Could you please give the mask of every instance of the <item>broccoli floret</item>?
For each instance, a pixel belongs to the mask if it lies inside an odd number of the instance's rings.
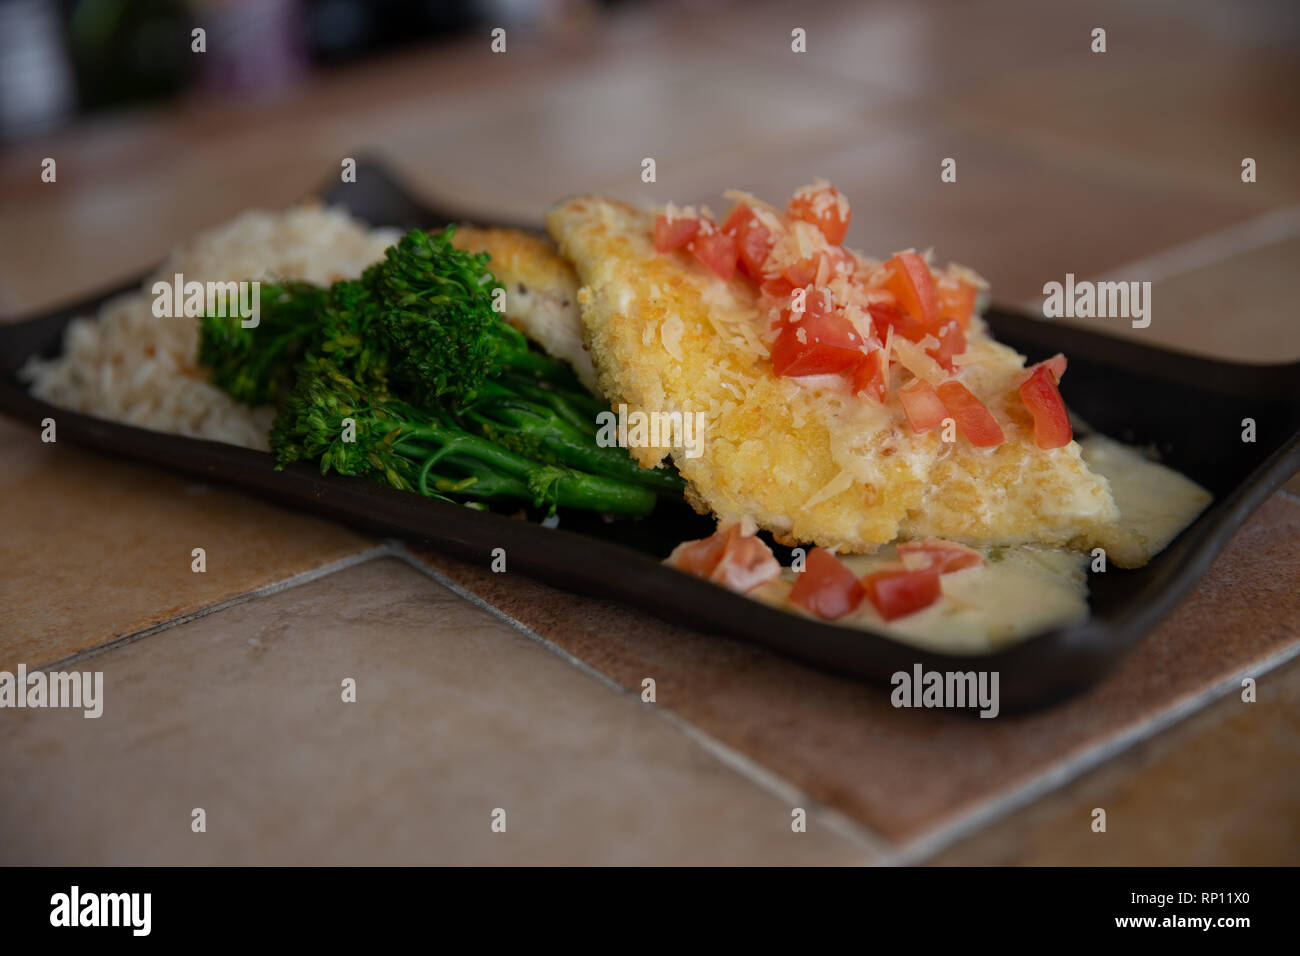
[[[327,301],[327,291],[307,282],[262,283],[259,288],[259,324],[253,328],[243,328],[241,316],[206,315],[200,319],[200,347],[198,357],[199,363],[211,369],[211,381],[238,401],[254,406],[276,402],[292,386],[294,366],[317,334],[318,318]]]
[[[391,361],[390,350],[379,340],[378,324],[384,308],[382,298],[376,288],[376,273],[373,266],[360,280],[340,280],[331,286],[326,306],[321,311],[314,346],[344,374],[360,383],[387,385]]]
[[[493,309],[493,290],[501,287],[486,269],[487,256],[472,254],[452,247],[448,232],[432,236],[416,228],[385,252],[385,259],[373,272],[373,281],[384,302],[377,330],[392,355],[392,380],[418,405],[446,398],[453,401],[469,394],[497,368],[497,326],[503,325]]]
[[[572,372],[562,363],[532,351],[523,334],[503,321],[493,307],[495,295],[502,287],[487,269],[488,256],[459,250],[450,241],[454,226],[442,233],[430,235],[416,228],[387,250],[385,261],[378,265],[374,279],[385,304],[378,328],[393,357],[392,380],[414,403],[423,404],[442,399],[455,403],[471,398],[487,379],[511,369],[558,380],[572,379]]]

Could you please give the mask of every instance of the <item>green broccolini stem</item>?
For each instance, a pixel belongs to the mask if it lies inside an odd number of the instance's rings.
[[[488,382],[479,391],[479,397],[459,412],[458,417],[468,427],[501,445],[532,457],[643,486],[664,494],[680,496],[684,483],[675,472],[656,469],[643,469],[621,447],[603,447],[596,443],[594,423],[591,432],[577,427],[550,408],[522,398],[494,382]]]
[[[484,464],[521,483],[529,490],[528,496],[538,505],[549,504],[620,514],[644,515],[652,511],[655,498],[650,490],[596,474],[588,474],[575,469],[546,465],[514,452],[491,441],[455,428],[416,425],[402,428],[396,450],[413,448],[403,442],[430,442],[436,449],[423,460],[417,488],[423,493],[429,493],[428,482],[434,466],[446,458],[469,459]]]
[[[597,416],[609,410],[607,405],[591,395],[574,379],[573,387],[566,387],[551,380],[536,380],[507,371],[491,382],[502,391],[510,391],[550,408],[565,421],[594,438],[598,432]]]
[[[646,487],[529,458],[461,427],[445,409],[418,409],[378,390],[369,390],[344,375],[329,359],[309,355],[300,366],[294,390],[280,407],[272,433],[272,444],[281,466],[303,458],[319,460],[323,474],[332,469],[344,474],[377,477],[400,489],[437,497],[456,495],[472,498],[521,500],[545,507],[565,506],[616,514],[647,515],[653,508],[656,494]]]

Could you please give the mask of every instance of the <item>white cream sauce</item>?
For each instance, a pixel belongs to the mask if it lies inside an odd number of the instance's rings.
[[[1113,497],[1121,515],[1120,520],[1104,544],[1108,552],[1126,552],[1144,562],[1161,551],[1204,510],[1213,497],[1207,491],[1183,475],[1144,456],[1141,451],[1097,434],[1080,441],[1083,461],[1094,471],[1103,475],[1109,480]]]
[[[944,652],[975,653],[994,651],[1048,628],[1084,620],[1088,615],[1087,569],[1093,558],[1088,552],[1019,546],[977,549],[986,557],[982,565],[941,576],[942,597],[930,607],[888,623],[882,619],[869,600],[864,599],[856,610],[834,623],[886,632],[916,646]],[[1209,493],[1182,475],[1143,456],[1141,452],[1099,435],[1082,440],[1083,457],[1092,469],[1108,478],[1121,517],[1113,535],[1115,545],[1149,558],[1164,548],[1211,501]],[[796,613],[807,613],[787,601],[796,574],[787,568],[779,578],[750,593],[753,597]],[[842,558],[858,577],[897,565],[897,552],[891,545],[872,555],[852,555]]]

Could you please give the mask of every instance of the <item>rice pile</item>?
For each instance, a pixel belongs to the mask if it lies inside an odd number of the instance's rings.
[[[106,301],[97,317],[77,318],[66,328],[61,356],[51,360],[31,359],[19,373],[36,397],[64,408],[157,431],[181,434],[266,450],[273,411],[268,407],[250,410],[211,384],[196,361],[199,342],[199,319],[183,317],[159,318],[153,315],[152,283],[182,274],[186,282],[301,279],[323,284],[357,276],[399,238],[394,230],[371,230],[341,210],[304,205],[282,212],[249,211],[180,245],[139,290]]]

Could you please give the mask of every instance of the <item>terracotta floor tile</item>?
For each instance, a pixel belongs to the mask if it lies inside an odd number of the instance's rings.
[[[941,865],[1148,865],[1157,860],[1174,865],[1299,865],[1300,857],[1300,740],[1300,661],[1294,661],[1258,679],[1256,703],[1244,703],[1235,692],[1174,728],[1140,744],[1064,789],[963,841],[932,860]],[[1107,811],[1107,831],[1102,835],[1091,830],[1092,810],[1099,806]]]
[[[96,293],[151,271],[180,241],[253,208],[284,208],[306,197],[337,170],[342,157],[354,151],[356,140],[338,141],[327,130],[272,126],[261,134],[260,147],[241,148],[236,136],[220,150],[221,164],[209,153],[177,149],[177,143],[163,144],[139,157],[135,165],[117,172],[97,167],[95,160],[76,151],[58,155],[60,179],[45,193],[13,199],[4,205],[3,230],[15,238],[3,243],[12,253],[0,269],[0,320],[22,317]]]
[[[758,49],[788,48],[790,11],[769,6],[739,26],[732,12],[665,29],[672,42],[596,42],[526,83],[527,49],[511,56],[411,54],[384,77],[381,97],[360,98],[346,74],[286,102],[255,105],[249,117],[219,108],[177,131],[145,116],[131,126],[150,148],[115,146],[108,130],[88,150],[70,144],[59,183],[8,189],[3,228],[24,238],[0,273],[0,310],[29,310],[144,270],[178,239],[248,206],[288,204],[330,176],[343,155],[384,155],[420,192],[474,215],[539,222],[547,205],[567,193],[599,190],[642,201],[705,200],[721,206],[720,189],[737,184],[779,195],[819,174],[841,181],[857,205],[854,240],[875,250],[925,244],[990,272],[1004,302],[1041,290],[1042,278],[1108,267],[1213,229],[1277,199],[1269,184],[1284,180],[1292,142],[1260,142],[1260,161],[1269,176],[1255,187],[1219,189],[1206,176],[1205,124],[1239,114],[1238,126],[1282,137],[1289,124],[1274,121],[1284,89],[1267,50],[1256,57],[1229,50],[1207,70],[1202,48],[1223,45],[1206,27],[1180,27],[1112,4],[1105,13],[1118,37],[1103,71],[1072,37],[1089,18],[1010,0],[991,13],[963,4],[889,4],[806,12],[817,56],[757,59]],[[1128,83],[1159,40],[1179,52],[1159,56],[1153,83],[1179,97],[1187,82],[1209,84],[1181,110],[1162,102],[1126,108],[1133,134],[1090,131],[1081,150],[1069,130],[1049,131],[1044,118],[1110,115],[1113,84]],[[1031,66],[1070,85],[1061,95],[1081,102],[1059,112],[1050,83],[1022,81]],[[1130,155],[1146,141],[1158,146],[1172,139],[1178,154],[1150,160]],[[958,159],[958,184],[938,183],[939,159]],[[658,182],[641,184],[639,163],[645,155],[657,158]],[[148,226],[121,236],[120,222],[143,211]],[[1196,150],[1179,142],[1184,127],[1199,138]],[[949,102],[948,86],[971,100]],[[57,280],[47,271],[50,261],[62,264]]]
[[[568,195],[591,192],[611,193],[644,202],[662,203],[689,195],[692,165],[716,156],[743,152],[749,163],[732,165],[732,184],[743,182],[750,169],[763,167],[768,153],[809,155],[844,140],[845,132],[861,125],[854,118],[891,99],[797,70],[774,70],[747,57],[688,43],[647,56],[627,55],[614,66],[579,71],[549,84],[498,91],[430,107],[427,122],[412,124],[406,116],[394,115],[392,127],[373,131],[383,153],[406,177],[431,195],[442,196],[482,215],[540,224],[549,205]],[[423,160],[449,139],[458,143],[460,149],[432,165]],[[656,160],[655,183],[642,181],[642,161],[648,157]],[[723,200],[709,197],[720,215]]]
[[[1295,282],[1296,261],[1300,260],[1300,235],[1227,257],[1213,264],[1153,281],[1151,292],[1152,321],[1148,328],[1136,329],[1126,320],[1062,320],[1122,338],[1199,354],[1222,360],[1273,364],[1300,360],[1300,327],[1291,311],[1277,305],[1288,300]],[[1112,278],[1141,279],[1142,269],[1119,269]]]
[[[307,84],[264,98],[197,96],[175,110],[164,107],[114,114],[110,120],[74,126],[31,141],[17,143],[0,158],[0,240],[9,254],[0,265],[0,311],[4,316],[35,311],[97,291],[151,268],[181,239],[251,208],[290,205],[338,175],[342,157],[371,155],[380,144],[379,131],[427,122],[429,106],[527,82],[567,69],[564,63],[522,43],[507,57],[492,57],[480,43],[416,49],[322,74]],[[37,173],[45,156],[58,160],[58,182],[42,184]],[[618,46],[602,36],[601,49],[609,56],[618,56]]]
[[[860,86],[914,98],[937,100],[1012,72],[1019,73],[1045,65],[1088,60],[1090,29],[1098,21],[1087,12],[1022,0],[989,0],[976,4],[954,0],[925,3],[885,0],[868,4],[792,4],[777,2],[747,4],[743,25],[730,10],[699,22],[693,17],[692,27],[725,48],[764,58],[772,69],[797,68],[851,81]],[[1112,3],[1108,12],[1123,18],[1125,27],[1150,30],[1138,15]],[[791,30],[797,26],[807,32],[807,53],[801,57],[790,52]],[[1119,24],[1108,18],[1113,30]]]
[[[994,301],[1012,304],[1040,295],[1045,281],[1062,281],[1068,271],[1080,277],[1098,274],[1250,218],[1254,210],[1246,204],[1201,196],[1178,188],[1156,188],[1102,171],[1072,169],[1051,155],[1037,154],[965,129],[919,124],[897,116],[883,140],[867,128],[844,133],[859,146],[802,158],[788,166],[745,167],[740,156],[733,156],[733,169],[752,168],[747,177],[760,195],[779,199],[817,175],[830,179],[850,198],[854,211],[847,243],[879,256],[910,247],[933,248],[937,262],[957,261],[973,267],[991,282]],[[949,156],[957,161],[957,182],[940,183],[940,162]]]
[[[656,678],[660,700],[709,733],[825,802],[899,843],[923,834],[966,810],[1028,780],[1059,761],[1148,718],[1177,701],[1297,640],[1300,604],[1300,502],[1276,495],[1245,524],[1194,591],[1105,681],[1065,704],[1034,714],[979,721],[944,713],[894,710],[879,689],[812,670],[741,642],[701,634],[652,619],[614,603],[585,600],[512,575],[500,575],[434,554],[424,556],[434,567],[627,687],[638,687],[645,676]]]
[[[1157,188],[1182,187],[1207,195],[1263,206],[1300,199],[1300,181],[1294,157],[1300,148],[1300,133],[1293,118],[1300,110],[1300,69],[1294,57],[1295,11],[1289,12],[1292,48],[1251,48],[1223,42],[1222,36],[1205,37],[1196,44],[1163,39],[1121,52],[1125,39],[1111,32],[1112,51],[1083,63],[1066,62],[1001,75],[997,80],[958,92],[949,105],[953,115],[1023,147],[1050,151],[1079,168],[1096,167]],[[1242,183],[1242,161],[1248,156],[1256,161],[1256,182]]]
[[[779,0],[745,3],[743,22],[737,19],[734,6],[720,5],[712,13],[691,7],[682,15],[675,35],[703,36],[723,48],[761,57],[774,69],[787,65],[791,29],[804,28],[809,43],[802,68],[911,97],[925,96],[933,102],[1045,70],[1128,67],[1171,55],[1186,56],[1206,72],[1242,50],[1284,51],[1298,24],[1296,12],[1284,3],[1243,5],[1227,0],[1166,0],[1133,5],[1122,0],[1095,0],[1085,5],[1044,4],[1035,0],[936,0],[878,0],[872,3],[828,3],[795,5]],[[1107,54],[1091,52],[1093,28],[1107,29]]]
[[[1069,167],[1105,171],[1160,190],[1175,186],[1257,208],[1300,197],[1300,181],[1293,161],[1299,136],[1291,119],[1300,104],[1293,47],[1300,16],[1288,3],[1242,5],[1225,2],[1132,4],[1114,0],[1071,6],[1022,0],[921,3],[889,0],[877,3],[791,7],[787,4],[750,4],[743,26],[722,12],[695,28],[724,48],[763,58],[772,71],[818,73],[851,82],[858,88],[907,100],[914,122],[933,131],[960,126],[1028,152],[1051,152]],[[788,53],[788,34],[795,25],[807,30],[809,51],[803,59]],[[1244,156],[1256,158],[1260,172],[1257,183],[1243,187],[1239,167]],[[1092,53],[1092,30],[1107,30],[1107,52]],[[862,144],[889,139],[892,130],[880,127],[862,135]]]
[[[404,86],[389,78],[362,103],[338,77],[306,92],[298,113],[276,103],[252,104],[250,116],[204,103],[208,124],[169,131],[145,117],[136,122],[150,149],[135,148],[129,164],[116,157],[110,143],[88,150],[55,140],[43,154],[28,148],[30,168],[39,170],[40,156],[53,152],[61,165],[57,183],[9,189],[0,228],[14,237],[14,255],[0,265],[0,312],[28,312],[87,293],[148,269],[182,238],[249,208],[291,204],[337,174],[342,156],[381,156],[414,188],[446,208],[465,210],[469,217],[541,223],[548,205],[568,194],[627,185],[643,199],[663,202],[681,194],[686,163],[743,147],[757,164],[766,150],[815,149],[834,142],[846,118],[885,98],[820,75],[776,74],[745,56],[679,38],[670,45],[647,48],[604,41],[563,63],[553,58],[529,76],[516,59],[471,52],[410,58],[395,69]],[[642,159],[656,159],[658,183],[641,188]],[[120,224],[129,219],[142,225],[123,237]],[[207,126],[224,130],[218,141]]]
[[[847,863],[871,859],[858,844],[831,831],[813,811],[807,834],[791,833],[791,807],[717,759],[633,695],[618,692],[397,560],[383,559],[231,608],[91,657],[75,666],[103,671],[104,716],[92,721],[68,710],[8,711],[0,726],[0,816],[6,823],[0,862],[58,864],[408,864]],[[194,807],[206,810],[207,833],[190,832]],[[490,832],[493,809],[506,809],[506,833]],[[343,678],[356,680],[356,703],[341,702]]]
[[[0,669],[12,670],[20,661],[35,667],[345,558],[373,546],[377,542],[341,526],[262,503],[220,486],[207,485],[157,468],[120,461],[63,444],[41,444],[38,432],[0,419],[0,611]],[[191,554],[196,546],[206,550],[206,572],[194,573]]]

